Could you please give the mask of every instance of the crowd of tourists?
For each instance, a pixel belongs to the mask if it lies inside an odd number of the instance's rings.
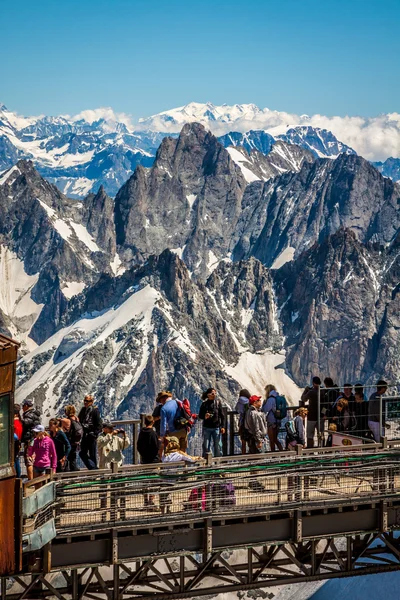
[[[269,448],[271,452],[302,446],[313,447],[316,431],[328,430],[327,443],[334,432],[351,434],[380,441],[383,431],[381,400],[387,389],[387,382],[379,380],[376,391],[367,399],[362,385],[345,384],[341,391],[329,377],[325,378],[323,388],[319,377],[313,377],[311,388],[307,386],[301,396],[300,405],[289,419],[290,408],[286,399],[273,385],[266,385],[264,398],[242,388],[235,407],[237,413],[242,453],[259,454]],[[131,443],[124,429],[117,428],[109,421],[103,421],[92,395],[86,395],[79,413],[73,405],[66,406],[60,418],[51,418],[46,426],[42,422],[40,411],[29,398],[21,406],[15,405],[14,423],[15,467],[17,476],[21,476],[19,456],[22,446],[28,480],[50,472],[79,471],[78,457],[88,470],[111,468],[113,463],[120,467],[123,462],[123,453]],[[197,420],[202,421],[202,458],[211,453],[217,457],[222,455],[222,437],[226,430],[226,412],[215,388],[208,388],[202,395],[199,413],[192,413],[188,398],[181,401],[173,397],[171,392],[164,390],[157,395],[153,412],[144,416],[137,442],[137,449],[142,464],[185,461],[193,463],[201,458],[187,453],[189,435]],[[280,439],[282,429],[285,435]],[[146,500],[152,504],[152,497]]]

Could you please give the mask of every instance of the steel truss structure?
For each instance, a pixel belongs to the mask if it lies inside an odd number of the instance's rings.
[[[280,585],[392,571],[400,569],[400,540],[391,533],[356,535],[338,538],[332,537],[304,542],[292,542],[232,551],[218,550],[209,554],[188,554],[177,557],[153,557],[126,564],[120,563],[107,567],[93,566],[80,569],[65,570],[55,573],[32,575],[30,581],[25,581],[23,577],[15,577],[14,587],[20,587],[19,592],[7,594],[8,600],[18,600],[55,597],[61,600],[76,600],[93,599],[121,600],[150,597],[162,600],[200,596]]]

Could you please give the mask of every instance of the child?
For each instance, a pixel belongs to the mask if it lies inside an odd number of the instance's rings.
[[[304,447],[305,443],[305,430],[304,425],[305,421],[308,411],[306,407],[301,407],[295,411],[293,421],[288,421],[285,426],[287,431],[286,442],[286,448],[290,450],[290,449],[294,449],[298,444]]]
[[[45,430],[43,425],[40,424],[35,426],[32,430],[35,436],[33,444],[28,447],[28,456],[31,457],[34,455],[33,468],[33,476],[38,477],[44,474],[56,473],[57,464],[57,456],[55,447],[53,441]]]
[[[173,436],[166,439],[166,445],[162,462],[178,462],[183,461],[191,463],[195,463],[196,461],[201,460],[201,457],[193,457],[189,455],[185,452],[180,449],[180,443],[178,438]],[[162,514],[169,513],[170,509],[171,499],[169,494],[164,492],[165,493],[160,493],[160,506]]]

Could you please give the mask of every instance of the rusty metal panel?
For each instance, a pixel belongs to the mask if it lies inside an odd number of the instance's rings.
[[[14,373],[14,366],[11,362],[11,364],[0,366],[0,394],[13,391]]]
[[[0,480],[0,576],[11,574],[16,571],[16,565],[15,538],[16,534],[15,525],[16,521],[15,506],[15,478]]]

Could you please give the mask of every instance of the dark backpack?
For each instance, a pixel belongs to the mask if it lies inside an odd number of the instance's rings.
[[[83,435],[83,428],[81,424],[77,421],[73,420],[71,420],[71,425],[69,434],[69,438],[72,445],[77,445],[81,442]]]
[[[189,430],[191,423],[191,415],[186,410],[181,401],[176,400],[178,406],[177,409],[174,420],[174,427],[176,431],[184,429]]]
[[[275,397],[276,403],[276,409],[274,413],[274,417],[275,416],[277,420],[281,420],[287,417],[287,406],[288,406],[286,398],[282,395],[279,395]]]
[[[219,500],[219,504],[222,506],[236,506],[236,499],[235,488],[232,482],[227,482],[225,483],[219,483],[216,485],[217,489],[217,492]]]
[[[292,419],[290,420],[289,420],[285,423],[285,427],[288,440],[288,442],[293,442],[293,441],[301,445],[301,441],[295,425],[295,421]]]

